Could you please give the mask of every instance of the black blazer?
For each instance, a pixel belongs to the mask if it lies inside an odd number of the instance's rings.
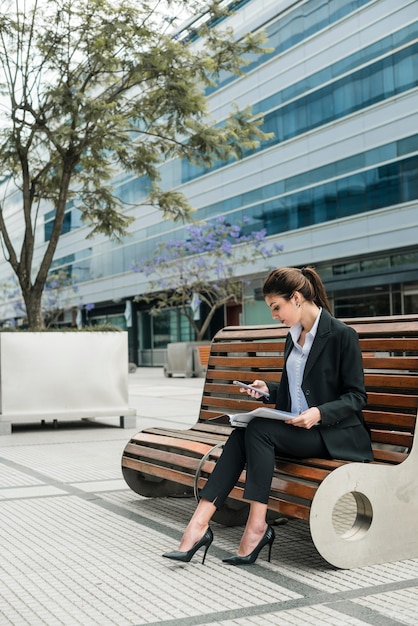
[[[361,353],[357,334],[355,330],[333,317],[324,308],[321,313],[316,335],[307,360],[302,383],[302,388],[309,407],[318,407],[321,415],[321,421],[317,427],[331,458],[358,461],[372,461],[373,457],[369,432],[363,418],[362,409],[366,405],[367,397],[365,387]],[[269,402],[275,403],[276,408],[290,411],[290,399],[286,363],[293,346],[293,342],[289,332],[285,345],[285,365],[280,384],[268,383],[270,395]]]

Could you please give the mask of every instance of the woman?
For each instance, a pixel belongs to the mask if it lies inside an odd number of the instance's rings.
[[[272,271],[264,283],[263,294],[273,318],[290,327],[285,346],[285,364],[280,385],[256,380],[251,385],[262,392],[269,392],[269,403],[274,403],[277,408],[295,413],[299,416],[286,422],[257,418],[252,420],[247,427],[233,430],[213,471],[201,493],[201,499],[185,531],[178,551],[166,553],[162,556],[187,563],[199,549],[205,547],[203,562],[214,537],[208,523],[216,510],[220,508],[246,465],[247,469],[244,499],[250,502],[250,512],[236,555],[223,560],[228,564],[239,565],[254,563],[264,545],[269,545],[268,561],[275,536],[273,528],[266,523],[267,505],[276,456],[300,458],[315,457],[367,462],[373,460],[370,437],[361,412],[366,403],[362,360],[357,334],[353,329],[332,317],[328,300],[323,283],[314,268],[308,267],[301,270],[297,268],[283,268]],[[240,389],[255,398],[263,397],[258,392]]]

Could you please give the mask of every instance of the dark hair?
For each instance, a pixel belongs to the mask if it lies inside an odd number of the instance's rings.
[[[325,288],[319,275],[313,267],[308,266],[301,269],[297,268],[281,268],[273,270],[266,279],[263,286],[263,295],[265,296],[274,294],[283,297],[288,300],[292,297],[295,291],[300,292],[307,301],[314,302],[316,305],[325,309],[332,314]]]

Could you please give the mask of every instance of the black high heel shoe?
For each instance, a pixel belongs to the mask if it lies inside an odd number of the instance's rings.
[[[260,541],[254,549],[249,555],[244,556],[240,556],[236,555],[223,559],[223,562],[232,565],[246,565],[254,563],[257,559],[260,552],[265,545],[269,546],[268,558],[268,562],[270,562],[272,545],[275,539],[275,534],[274,529],[269,525]]]
[[[205,549],[202,560],[202,566],[205,560],[206,554],[213,540],[213,535],[212,531],[209,526],[205,533],[199,541],[195,543],[190,550],[182,552],[183,551],[174,551],[165,553],[161,556],[174,560],[184,562],[189,562],[197,551],[202,547],[205,547]]]

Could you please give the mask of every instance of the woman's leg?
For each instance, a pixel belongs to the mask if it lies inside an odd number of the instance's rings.
[[[232,431],[224,446],[223,451],[218,460],[206,484],[200,492],[200,497],[215,503],[217,509],[221,508],[230,492],[236,483],[246,464],[245,428],[237,428]]]
[[[205,499],[201,499],[198,504],[185,530],[179,547],[179,551],[187,551],[191,549],[195,543],[199,541],[205,533],[208,526],[209,522],[216,510],[216,506],[211,502]]]
[[[274,469],[276,456],[299,458],[317,457],[324,458],[330,458],[318,429],[313,428],[309,429],[297,428],[283,422],[260,418],[256,418],[249,423],[246,429],[245,445],[247,458],[247,473],[244,498],[251,501],[255,501],[267,504],[269,496]]]
[[[253,500],[250,504],[250,509],[249,514],[243,535],[242,535],[239,547],[237,553],[240,556],[247,556],[253,551],[260,541],[266,530],[267,525],[266,521],[267,505]]]
[[[238,479],[247,461],[247,478],[243,497],[250,502],[250,512],[237,554],[244,556],[251,553],[263,536],[266,529],[266,521],[267,505],[274,468],[275,455],[302,457],[315,456],[327,458],[328,455],[319,433],[313,429],[308,430],[298,429],[280,422],[260,418],[252,420],[246,429],[237,429],[232,432],[214,469],[201,493],[201,499],[185,531],[180,546],[180,551],[187,551],[202,537],[215,511],[222,506],[226,498]]]
[[[199,494],[201,498],[186,528],[180,544],[179,551],[187,551],[203,536],[215,511],[220,508],[237,481],[245,465],[246,460],[245,445],[244,441],[245,435],[244,429],[237,429],[232,432],[225,445],[224,449],[215,466],[206,484]]]
[[[311,456],[327,458],[328,454],[319,432],[313,429],[308,430],[298,429],[280,422],[260,418],[252,420],[246,429],[245,438],[245,444],[247,460],[247,476],[244,494],[244,498],[250,501],[250,512],[238,551],[238,556],[246,556],[252,552],[262,538],[266,530],[267,524],[266,520],[267,506],[274,469],[276,455],[302,458]]]

